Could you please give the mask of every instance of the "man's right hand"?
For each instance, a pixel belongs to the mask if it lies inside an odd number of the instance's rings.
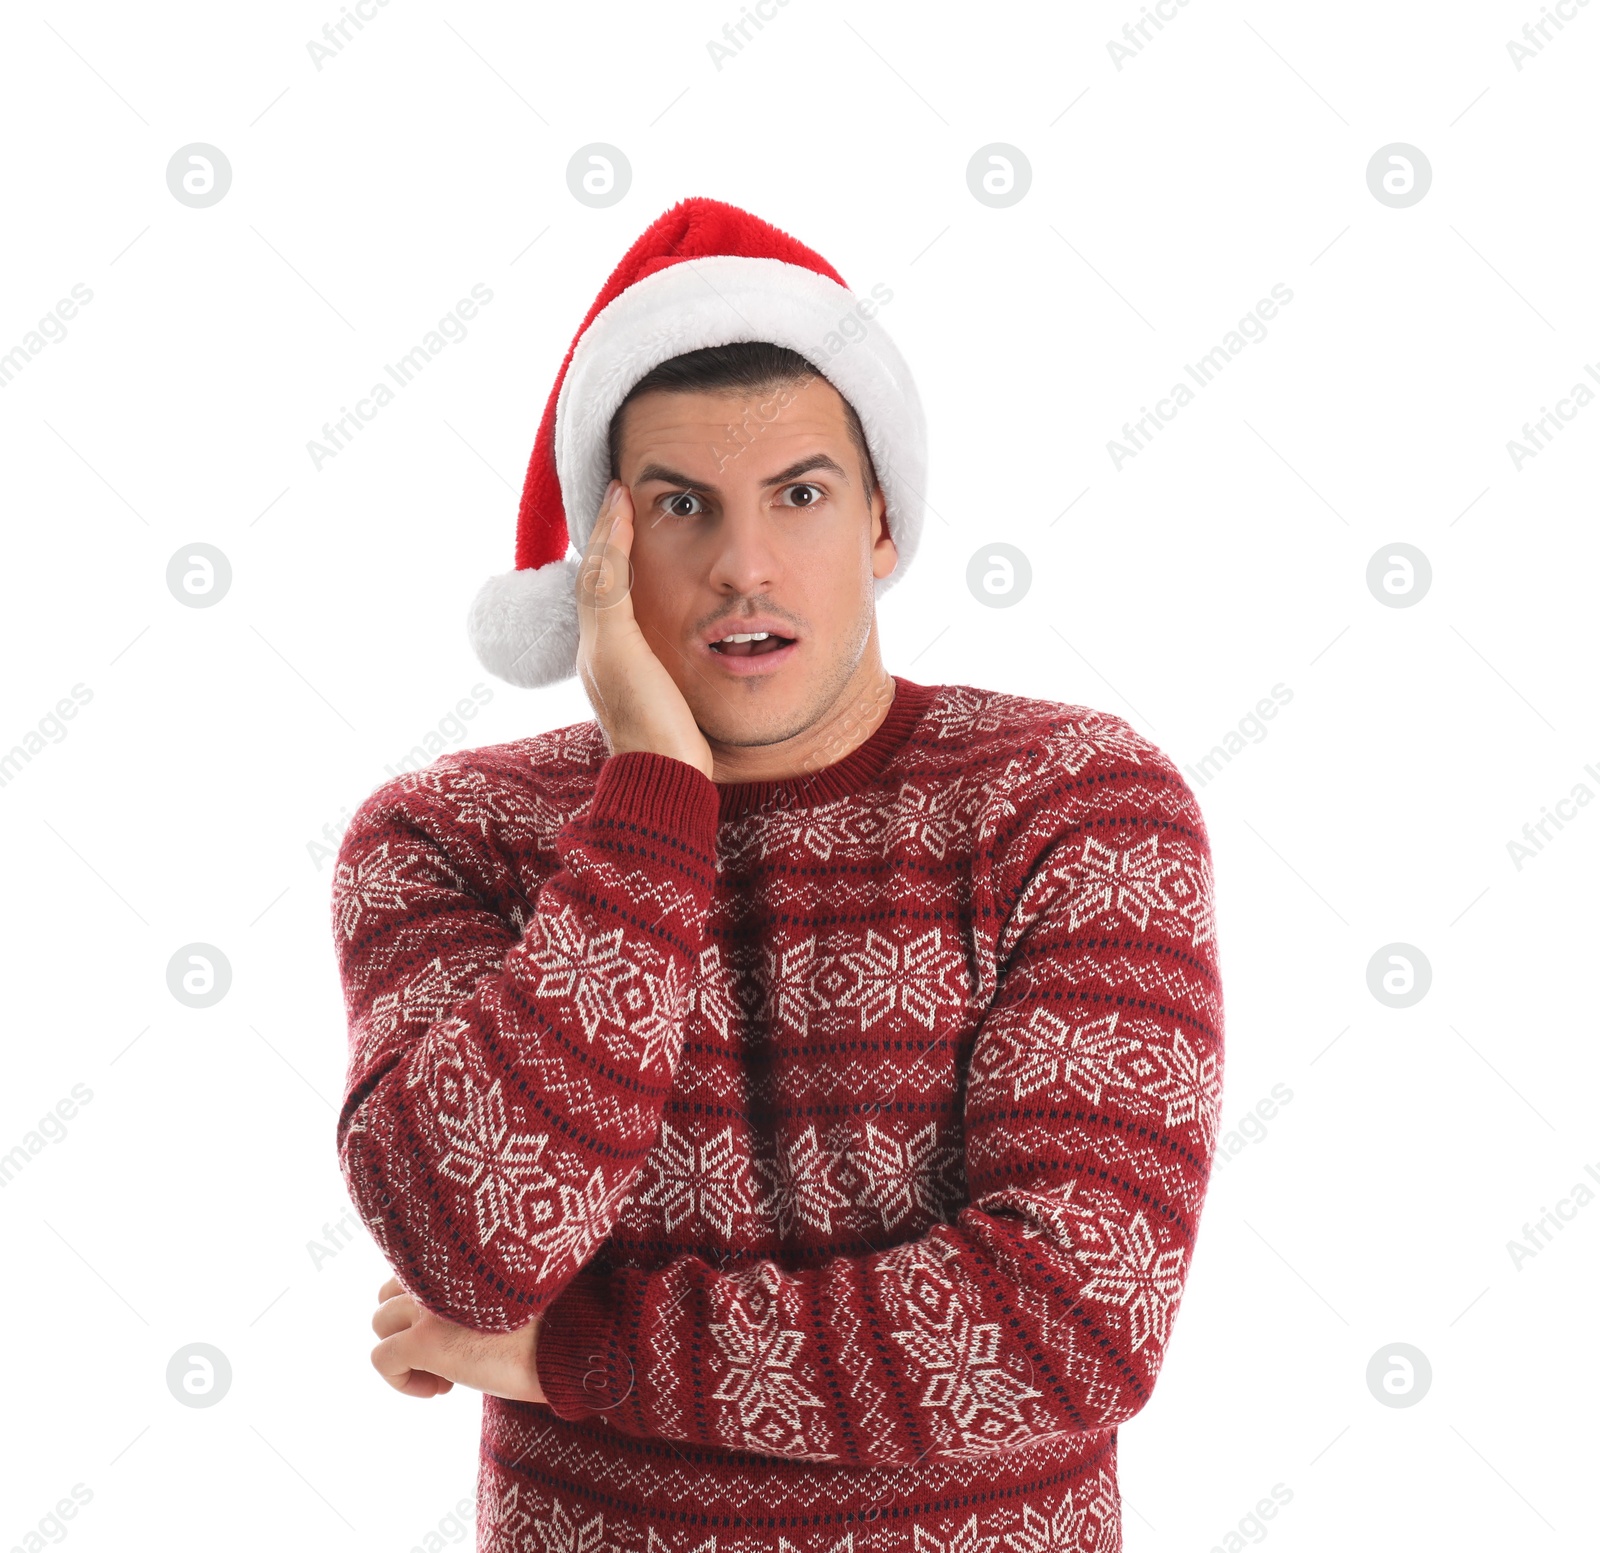
[[[580,634],[576,668],[612,754],[641,750],[680,759],[712,777],[713,761],[710,748],[680,690],[644,637],[632,608],[630,562],[634,530],[631,492],[623,482],[610,483],[581,565],[577,593]]]

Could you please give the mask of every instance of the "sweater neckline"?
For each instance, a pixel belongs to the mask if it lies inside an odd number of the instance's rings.
[[[884,719],[868,738],[843,758],[804,776],[723,784],[718,784],[719,820],[726,821],[766,807],[777,806],[789,809],[822,803],[864,790],[903,746],[931,701],[936,688],[892,674],[896,694]]]

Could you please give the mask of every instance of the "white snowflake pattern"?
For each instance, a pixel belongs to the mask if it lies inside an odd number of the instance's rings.
[[[1067,1491],[1050,1514],[1027,1502],[1022,1507],[1022,1525],[1005,1536],[1006,1553],[1115,1553],[1121,1542],[1117,1492],[1111,1477],[1101,1468],[1096,1480]]]
[[[1202,854],[1197,863],[1188,861],[1183,865],[1181,879],[1174,881],[1173,893],[1178,900],[1177,914],[1190,928],[1190,944],[1197,946],[1212,940],[1215,932],[1215,909],[1213,864],[1209,856]]]
[[[478,1514],[478,1529],[481,1546],[485,1553],[522,1553],[529,1543],[533,1523],[527,1509],[519,1503],[521,1484],[502,1479],[492,1484],[485,1483],[479,1497]]]
[[[1072,930],[1107,913],[1119,913],[1143,931],[1148,929],[1153,912],[1174,912],[1180,907],[1171,887],[1174,876],[1183,879],[1180,862],[1160,855],[1159,837],[1153,835],[1125,849],[1108,846],[1093,837],[1084,838],[1082,855],[1064,871],[1068,888],[1069,926]]]
[[[965,969],[965,956],[955,949],[943,946],[941,928],[935,927],[901,945],[869,928],[862,949],[844,951],[835,958],[854,973],[855,982],[841,990],[837,1006],[858,1009],[862,1030],[874,1027],[898,1007],[931,1031],[941,1008],[961,1010],[966,1004],[966,988],[952,986],[947,978]]]
[[[775,855],[804,851],[827,863],[846,852],[862,852],[876,841],[877,812],[854,795],[830,802],[789,810],[752,813],[719,840],[719,847],[725,846],[725,862],[734,868]]]
[[[454,826],[474,830],[486,841],[496,836],[508,841],[540,836],[541,828],[558,826],[562,817],[540,796],[526,797],[521,791],[496,780],[486,771],[459,763],[467,752],[446,757],[419,771],[404,773],[399,785],[407,792],[427,792],[449,808]]]
[[[638,981],[630,982],[621,992],[620,1000],[628,1019],[627,1029],[609,1042],[620,1057],[630,1057],[642,1072],[658,1062],[671,1071],[679,1048],[688,996],[684,976],[677,962],[669,960],[661,977],[644,970]]]
[[[998,1542],[998,1536],[984,1534],[980,1528],[978,1516],[974,1513],[968,1521],[960,1526],[946,1539],[937,1538],[923,1526],[914,1527],[914,1553],[992,1553]]]
[[[697,963],[697,972],[689,992],[689,1011],[698,1013],[722,1040],[728,1040],[731,1028],[741,1015],[732,989],[732,976],[717,944],[711,943],[702,950]]]
[[[389,841],[384,841],[352,863],[339,863],[336,868],[333,888],[336,920],[345,940],[353,937],[365,912],[381,915],[402,911],[408,904],[401,885],[412,882],[402,877],[412,858],[391,856]]]
[[[660,1209],[665,1230],[670,1233],[696,1214],[725,1237],[732,1237],[736,1221],[754,1211],[747,1172],[747,1151],[736,1143],[732,1124],[697,1147],[692,1138],[666,1122],[647,1163],[656,1177],[636,1200],[642,1205]]]
[[[782,847],[798,845],[824,861],[832,861],[836,853],[860,848],[875,839],[873,813],[856,798],[846,798],[786,817]],[[764,855],[778,839],[775,829],[768,833],[768,843],[763,849]]]
[[[473,1201],[479,1241],[486,1246],[502,1233],[521,1241],[550,1217],[551,1207],[546,1195],[556,1182],[540,1162],[549,1135],[517,1132],[510,1121],[500,1079],[491,1082],[479,1066],[470,1041],[460,1039],[470,1028],[460,1019],[440,1021],[417,1046],[407,1066],[407,1086],[421,1084],[428,1099],[432,1121],[444,1145],[433,1166],[439,1175],[467,1189]]]
[[[1012,1100],[1020,1100],[1035,1092],[1068,1085],[1094,1104],[1100,1104],[1105,1089],[1134,1087],[1130,1078],[1119,1069],[1119,1061],[1140,1047],[1138,1039],[1118,1031],[1119,1010],[1082,1023],[1064,1019],[1044,1007],[1034,1005],[1023,1028],[997,1031],[986,1041],[981,1041],[972,1061],[969,1081],[974,1098],[984,1097],[1010,1083]]]
[[[743,1438],[755,1448],[824,1459],[805,1439],[803,1410],[819,1409],[824,1405],[795,1370],[805,1342],[803,1331],[782,1327],[776,1302],[753,1309],[741,1301],[730,1306],[726,1319],[708,1327],[728,1366],[712,1399],[734,1404]]]
[[[1022,812],[1017,801],[1028,779],[1037,772],[1037,760],[1026,755],[1013,755],[1002,770],[985,778],[982,793],[975,799],[978,815],[976,839],[980,843],[989,841],[1004,822]]]
[[[1017,705],[1016,698],[1003,693],[976,691],[966,686],[946,686],[924,712],[923,722],[940,739],[971,738],[976,734],[997,731],[1003,726],[1006,714]]]
[[[828,980],[818,975],[831,964],[831,957],[818,958],[816,938],[807,936],[776,951],[764,947],[762,977],[765,987],[765,995],[759,1010],[761,1016],[773,1027],[804,1037],[808,1033],[813,1016],[826,1010],[830,1005]]]
[[[904,1291],[911,1326],[891,1333],[927,1378],[920,1400],[922,1407],[947,1411],[966,1444],[1010,1443],[1029,1432],[1023,1403],[1042,1394],[1002,1362],[1000,1323],[976,1320],[953,1285],[933,1278],[919,1278]]]
[[[904,1142],[869,1122],[863,1140],[850,1151],[850,1159],[863,1176],[855,1205],[878,1211],[885,1228],[892,1230],[913,1213],[924,1213],[941,1220],[963,1194],[949,1177],[961,1162],[961,1150],[938,1142],[936,1123],[931,1121]]]
[[[1047,766],[1057,766],[1075,776],[1098,754],[1108,754],[1137,765],[1141,764],[1141,755],[1151,747],[1125,723],[1106,714],[1092,713],[1063,723],[1046,736],[1044,743],[1053,759],[1047,762]]]
[[[1213,1050],[1201,1055],[1179,1028],[1174,1028],[1172,1050],[1153,1045],[1149,1050],[1164,1070],[1160,1077],[1146,1086],[1146,1094],[1166,1104],[1166,1125],[1195,1124],[1203,1146],[1208,1150],[1214,1147],[1219,1123],[1222,1083],[1218,1054]]]
[[[620,927],[603,934],[587,935],[574,908],[564,904],[555,915],[541,914],[534,919],[540,943],[528,953],[529,962],[541,973],[532,994],[539,998],[556,998],[570,1003],[581,1020],[587,1037],[592,1041],[603,1023],[625,1028],[626,1015],[621,995],[623,986],[638,976],[641,969],[621,952],[625,930]]]
[[[890,821],[884,829],[885,844],[907,841],[942,860],[949,849],[968,829],[968,801],[961,776],[924,790],[907,781],[900,786]]]
[[[756,1168],[769,1187],[764,1201],[782,1236],[787,1236],[799,1225],[830,1235],[833,1231],[832,1215],[851,1206],[850,1200],[834,1178],[835,1156],[820,1143],[814,1123],[786,1147],[780,1139],[774,1143],[772,1155],[757,1158]]]
[[[581,1519],[582,1509],[569,1510],[557,1499],[552,1499],[550,1517],[532,1525],[531,1532],[538,1535],[537,1553],[605,1553],[604,1512],[598,1511],[586,1520]],[[531,1536],[523,1545],[532,1550],[534,1546]]]
[[[356,1048],[360,1061],[367,1063],[382,1045],[411,1023],[427,1024],[448,1010],[456,1001],[458,993],[440,955],[436,955],[426,966],[397,989],[381,994],[373,1000],[365,1015],[359,1019],[359,1040]]]
[[[456,1000],[458,993],[441,955],[435,955],[425,967],[407,980],[401,989],[399,997],[398,1021],[404,1023],[417,1020],[430,1021],[449,1009]],[[374,1013],[378,1005],[375,1001]]]
[[[1092,1275],[1082,1288],[1082,1296],[1128,1311],[1130,1327],[1130,1350],[1136,1352],[1152,1339],[1162,1348],[1168,1340],[1171,1319],[1182,1292],[1184,1251],[1180,1246],[1162,1250],[1143,1212],[1135,1210],[1126,1226],[1104,1217],[1099,1224],[1105,1241],[1104,1249],[1080,1248],[1076,1256]]]
[[[530,1244],[545,1255],[537,1276],[542,1279],[569,1262],[575,1268],[581,1268],[613,1228],[623,1202],[630,1193],[633,1183],[631,1176],[625,1174],[616,1182],[608,1185],[603,1169],[596,1166],[581,1187],[568,1180],[555,1183],[559,1199],[555,1212],[555,1220],[551,1227],[531,1237]]]

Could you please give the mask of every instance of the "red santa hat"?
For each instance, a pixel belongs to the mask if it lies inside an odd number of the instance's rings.
[[[608,432],[611,419],[633,385],[662,361],[699,348],[745,341],[772,341],[805,356],[857,412],[885,500],[886,522],[899,553],[896,568],[874,584],[878,597],[901,575],[916,554],[922,526],[926,443],[923,409],[904,360],[875,317],[820,255],[750,212],[716,200],[692,197],[676,204],[650,225],[623,257],[596,298],[563,360],[540,424],[520,499],[514,570],[490,577],[473,600],[467,625],[474,650],[487,671],[513,684],[533,688],[573,677],[579,638],[576,593],[579,564],[610,477]]]

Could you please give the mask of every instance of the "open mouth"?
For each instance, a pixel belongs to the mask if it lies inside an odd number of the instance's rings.
[[[743,637],[735,636],[728,639],[710,644],[711,650],[727,657],[740,657],[757,656],[776,651],[791,644],[794,639],[770,633],[753,633]]]

